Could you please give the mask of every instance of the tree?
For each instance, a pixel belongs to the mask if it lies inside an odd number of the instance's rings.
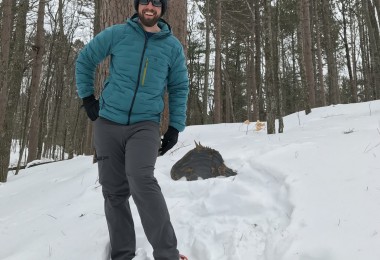
[[[28,105],[29,109],[28,113],[29,117],[26,126],[25,126],[28,132],[28,154],[27,163],[37,159],[38,147],[38,136],[40,123],[39,104],[40,99],[39,96],[39,89],[42,70],[42,62],[44,54],[45,48],[44,44],[45,34],[44,26],[45,6],[45,0],[40,0],[38,10],[37,26],[35,39],[35,43],[33,47],[33,55],[32,76],[29,94],[29,103]]]
[[[273,65],[274,61],[273,54],[273,40],[274,42],[272,31],[272,8],[270,0],[263,0],[264,8],[264,13],[265,19],[264,17],[265,40],[264,52],[265,60],[265,75],[266,93],[267,97],[266,101],[267,107],[267,134],[273,134],[276,132],[275,128],[276,108],[275,85]]]
[[[365,1],[363,0],[364,14],[365,19],[368,30],[370,54],[371,74],[372,91],[371,95],[371,99],[376,99],[380,97],[380,36],[379,23],[376,22],[376,18],[375,9],[373,3],[369,0]]]
[[[322,23],[319,18],[320,8],[320,3],[317,1],[313,1],[316,10],[315,15],[315,24],[317,49],[316,53],[317,53],[318,78],[318,82],[319,88],[317,88],[319,91],[317,95],[319,97],[318,100],[317,104],[321,106],[325,106],[326,104],[326,97],[324,84],[323,71],[323,63],[322,52],[321,35],[321,31],[320,26]]]
[[[337,66],[336,62],[335,49],[336,49],[334,44],[335,38],[332,32],[332,15],[330,7],[328,0],[322,0],[322,9],[323,31],[325,39],[325,47],[327,59],[328,72],[329,100],[329,104],[336,104],[340,103],[340,95],[338,83],[338,77]]]
[[[10,51],[10,47],[13,17],[12,14],[13,0],[4,0],[2,6],[2,17],[1,40],[0,65],[0,72],[1,70],[0,77],[0,132],[2,136],[3,134],[4,119],[6,114],[6,108],[9,90],[7,85],[8,81],[9,71]]]
[[[14,110],[10,111],[8,105],[8,97],[9,93],[8,82],[8,77],[10,73],[10,48],[12,20],[12,0],[4,0],[2,7],[2,30],[1,41],[0,64],[0,134],[0,138],[1,142],[0,147],[0,182],[7,182],[8,167],[10,155],[9,154],[10,151],[9,136],[11,136],[12,130],[10,123],[12,117],[10,113],[14,113]]]
[[[192,35],[197,32],[195,24],[200,24],[197,26],[202,26],[202,23],[198,23],[198,19],[196,17],[197,3],[193,1],[193,4],[189,12],[187,40],[187,59],[189,78],[189,91],[187,116],[186,121],[186,125],[197,124],[202,124],[202,117],[200,105],[201,100],[199,100],[198,96],[201,91],[201,78],[204,74],[200,71],[202,70],[201,66],[202,66],[199,56],[204,53],[200,46],[202,42]]]
[[[213,123],[221,123],[221,111],[222,107],[221,102],[222,77],[221,72],[221,45],[222,43],[221,39],[222,35],[221,36],[222,24],[222,5],[221,0],[216,0],[216,17],[215,24],[216,22],[215,37],[215,60],[214,83],[214,119]]]
[[[251,121],[257,121],[259,118],[259,102],[258,93],[261,88],[260,86],[260,79],[261,75],[260,68],[260,58],[261,54],[260,41],[260,12],[259,14],[260,5],[259,0],[252,1],[252,5],[246,0],[246,4],[250,12],[252,21],[251,34],[250,44],[248,50],[248,72],[247,101],[247,119]]]
[[[343,41],[345,49],[346,63],[349,76],[349,81],[351,93],[350,91],[350,102],[355,103],[357,102],[357,90],[356,81],[353,75],[353,71],[351,63],[350,51],[349,46],[347,32],[348,27],[347,24],[346,12],[347,8],[346,5],[347,5],[345,0],[341,0],[341,10],[343,22]]]
[[[255,42],[255,53],[254,57],[255,61],[255,66],[254,64],[255,71],[254,76],[256,84],[257,93],[257,97],[253,99],[254,104],[254,119],[264,120],[264,100],[262,92],[262,78],[261,67],[262,57],[261,38],[262,28],[261,26],[262,22],[260,12],[261,5],[260,4],[260,0],[255,0],[254,4],[255,22],[254,28]]]
[[[316,105],[315,99],[314,74],[312,52],[310,20],[310,5],[309,0],[301,0],[302,34],[303,54],[302,52],[303,58],[303,65],[305,70],[306,80],[306,90],[305,88],[306,96],[306,104],[308,104],[306,110],[306,114],[310,113],[312,108]]]
[[[273,30],[272,38],[273,58],[273,69],[274,97],[275,101],[274,104],[275,118],[279,119],[278,120],[278,132],[282,134],[284,129],[283,114],[283,106],[282,93],[279,74],[280,74],[279,63],[280,63],[279,56],[279,46],[280,46],[278,42],[280,25],[279,18],[279,2],[276,2],[274,9],[275,15]]]
[[[206,7],[204,17],[205,15],[205,25],[206,23],[205,34],[205,74],[203,91],[202,110],[203,120],[203,124],[207,124],[208,122],[208,105],[209,79],[210,57],[210,26],[211,26],[210,1],[206,0],[205,3]]]
[[[171,26],[173,34],[178,38],[184,48],[185,58],[187,54],[187,38],[186,40],[187,34],[187,0],[177,0],[175,1],[169,1],[168,6],[166,17],[168,22]],[[162,118],[161,127],[161,133],[166,132],[169,122],[169,103],[167,92],[165,95],[165,107]],[[189,113],[189,110],[186,112]]]

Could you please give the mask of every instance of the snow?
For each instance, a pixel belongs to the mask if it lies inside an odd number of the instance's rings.
[[[301,112],[284,117],[284,134],[267,135],[265,129],[256,132],[255,123],[247,125],[241,123],[198,126],[189,126],[180,136],[178,144],[166,155],[158,158],[155,173],[166,199],[177,236],[179,251],[194,260],[380,260],[380,100],[358,104],[338,105],[314,109],[308,116]],[[0,259],[6,260],[77,259],[107,259],[109,248],[107,228],[103,210],[103,199],[97,175],[97,167],[89,156],[78,156],[71,160],[46,164],[21,170],[17,176],[10,173],[7,183],[0,184]],[[221,152],[227,166],[238,172],[237,176],[188,182],[183,179],[174,182],[170,177],[170,169],[184,154],[195,147],[194,140]],[[135,260],[153,260],[151,247],[145,238],[136,208],[131,202],[135,221],[138,251]]]

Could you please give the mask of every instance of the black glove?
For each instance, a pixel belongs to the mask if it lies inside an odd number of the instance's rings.
[[[91,120],[91,121],[95,121],[99,116],[99,101],[95,99],[95,97],[94,95],[90,95],[90,96],[83,98],[83,106],[85,109],[88,116]]]
[[[159,150],[159,154],[160,156],[163,155],[169,150],[177,143],[179,131],[173,127],[169,126],[169,127],[162,140],[161,148]]]

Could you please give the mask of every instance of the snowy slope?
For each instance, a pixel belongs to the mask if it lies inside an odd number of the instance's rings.
[[[167,201],[173,224],[177,234],[180,251],[193,260],[380,260],[380,100],[365,103],[333,106],[315,109],[307,116],[302,112],[284,117],[285,129],[283,134],[267,135],[265,130],[255,131],[255,124],[245,125],[241,123],[186,127],[173,151],[158,159],[155,173]],[[97,177],[97,165],[93,165],[91,157],[79,156],[72,160],[44,165],[23,170],[16,176],[10,173],[7,184],[0,184],[0,259],[9,260],[74,259],[106,259],[108,248],[108,235],[103,210],[103,199]],[[225,164],[239,173],[235,177],[200,180],[192,182],[170,180],[170,170],[173,164],[195,146],[194,141],[218,150],[225,160]],[[144,235],[135,207],[132,203],[137,235],[138,255],[135,260],[153,260],[151,248]]]

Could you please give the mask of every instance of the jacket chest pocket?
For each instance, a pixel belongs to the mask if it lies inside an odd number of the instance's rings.
[[[168,74],[168,65],[165,61],[155,57],[148,57],[144,59],[141,78],[141,86],[160,83],[161,81],[165,80]]]

